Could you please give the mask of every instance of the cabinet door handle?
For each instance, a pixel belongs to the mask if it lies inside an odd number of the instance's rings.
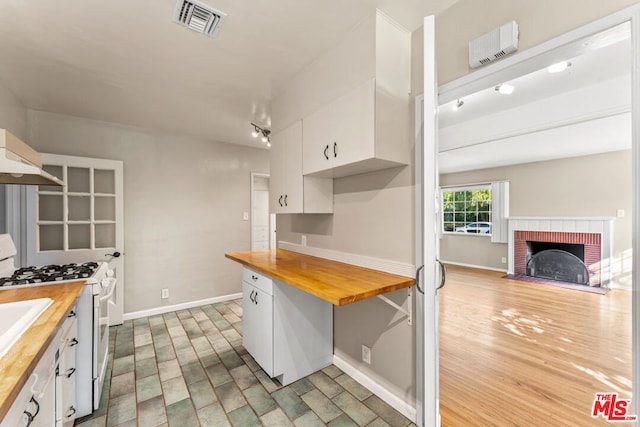
[[[69,318],[76,317],[77,315],[73,309],[68,315],[67,317]]]
[[[40,407],[39,403],[35,398],[33,395],[30,400],[30,402],[34,403],[36,407],[36,411],[35,412],[32,416],[32,419],[36,417],[39,413],[40,411]]]
[[[250,299],[253,303],[254,299],[253,301],[253,295],[255,291],[252,290],[250,295]]]
[[[446,268],[444,264],[438,259],[436,259],[436,262],[439,264],[441,273],[441,281],[439,285],[436,289],[436,291],[444,287],[444,286],[446,282]]]
[[[283,206],[282,201],[283,196],[281,195],[280,194],[279,201],[279,205],[282,207]]]
[[[257,300],[258,293],[256,291],[254,298],[254,302],[257,306],[258,302],[258,298]]]
[[[77,411],[74,406],[71,406],[67,411],[66,417],[69,418],[73,416]]]
[[[253,281],[254,281],[258,280],[258,276],[252,275],[251,277]]]
[[[31,425],[34,418],[34,416],[29,412],[25,410],[23,413],[27,416],[27,423],[25,426],[25,427],[29,427]]]
[[[78,344],[78,340],[75,338],[74,338],[70,341],[69,346],[70,347],[72,347]]]
[[[337,156],[337,142],[334,142],[333,146],[334,158],[338,157]]]
[[[285,193],[284,198],[284,203],[285,207],[288,206],[287,200],[287,196]]]
[[[325,149],[324,150],[324,155],[327,161],[329,158],[328,153],[329,145],[326,145]]]
[[[71,368],[65,372],[65,374],[67,378],[71,378],[71,376],[75,373],[76,369],[75,368]]]

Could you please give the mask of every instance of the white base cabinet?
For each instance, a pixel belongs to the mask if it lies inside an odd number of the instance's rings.
[[[244,267],[243,272],[243,345],[256,361],[270,377],[278,379],[282,385],[286,385],[330,365],[333,359],[333,305],[288,285]]]
[[[75,418],[74,404],[75,400],[75,348],[77,329],[77,322],[74,314],[67,319],[41,358],[1,423],[0,427],[60,427],[73,426]]]
[[[264,370],[269,376],[274,377],[273,360],[273,330],[272,326],[273,312],[273,298],[271,294],[271,280],[252,272],[248,277],[255,277],[255,281],[250,282],[246,280],[243,273],[243,284],[242,282],[243,294],[242,304],[243,310],[243,345],[248,352],[252,355],[254,359]],[[260,280],[258,284],[258,277]]]
[[[60,343],[60,358],[56,378],[56,427],[73,427],[76,416],[76,352],[78,342],[77,324],[76,315],[73,310],[63,329],[67,332],[63,334]]]

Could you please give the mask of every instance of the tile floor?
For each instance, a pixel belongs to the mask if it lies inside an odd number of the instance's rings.
[[[285,387],[267,376],[242,346],[242,309],[240,299],[130,321],[110,329],[110,360],[99,409],[91,416],[76,420],[76,426],[84,427],[227,426],[379,426],[413,426],[410,421],[333,365]]]

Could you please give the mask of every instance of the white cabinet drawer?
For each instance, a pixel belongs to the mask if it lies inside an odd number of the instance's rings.
[[[269,295],[273,295],[272,286],[272,279],[269,277],[248,268],[244,266],[243,271],[243,281],[252,285],[258,288]]]

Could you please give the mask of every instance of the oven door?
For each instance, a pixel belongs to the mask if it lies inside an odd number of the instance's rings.
[[[98,409],[100,401],[100,395],[104,381],[106,371],[108,356],[109,334],[109,305],[115,289],[116,281],[114,277],[107,277],[101,281],[100,285],[101,289],[100,293],[94,296],[94,352],[97,356],[94,360],[94,382],[93,405],[94,410]]]

